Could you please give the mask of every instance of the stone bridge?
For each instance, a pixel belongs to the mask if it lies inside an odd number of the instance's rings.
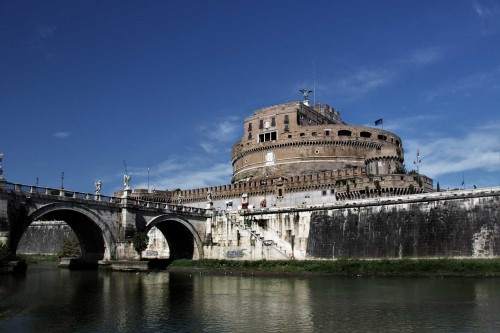
[[[8,244],[12,252],[15,253],[22,235],[32,222],[40,220],[49,220],[65,221],[74,231],[80,243],[82,251],[82,262],[93,263],[117,260],[135,260],[140,259],[133,248],[132,237],[136,232],[147,231],[154,227],[158,228],[165,237],[169,245],[171,259],[187,258],[192,259],[204,259],[203,246],[205,240],[207,227],[211,222],[211,211],[203,209],[171,204],[138,200],[129,197],[130,190],[126,190],[121,198],[65,190],[23,185],[0,181],[0,243]]]

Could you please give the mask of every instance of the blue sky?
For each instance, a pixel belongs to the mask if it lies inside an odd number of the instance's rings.
[[[65,189],[93,193],[95,180],[102,179],[103,193],[110,194],[121,187],[125,160],[135,188],[146,188],[149,180],[150,189],[194,188],[229,183],[231,178],[230,152],[232,144],[241,138],[244,118],[258,108],[301,99],[300,88],[312,88],[313,64],[316,69],[316,102],[332,104],[347,123],[372,126],[375,119],[384,118],[384,128],[394,132],[403,139],[407,169],[412,169],[419,148],[422,162],[420,169],[443,188],[460,187],[463,176],[467,187],[500,186],[500,2],[491,0],[411,1],[66,1],[0,1],[0,152],[4,153],[4,176],[8,181],[34,185],[38,176],[40,186],[60,188],[63,171]]]

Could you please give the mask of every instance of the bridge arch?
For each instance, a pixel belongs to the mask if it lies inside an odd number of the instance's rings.
[[[66,222],[72,229],[79,240],[82,252],[82,260],[86,262],[96,262],[99,260],[107,260],[114,259],[114,255],[116,248],[116,237],[113,233],[108,225],[103,221],[101,217],[91,210],[82,205],[69,202],[58,202],[45,205],[39,208],[28,215],[28,225],[37,220],[57,220]]]
[[[154,227],[158,228],[162,233],[166,239],[170,250],[170,259],[203,259],[203,243],[198,233],[192,224],[188,221],[176,215],[170,214],[164,214],[154,218],[146,224],[146,230],[147,232]]]

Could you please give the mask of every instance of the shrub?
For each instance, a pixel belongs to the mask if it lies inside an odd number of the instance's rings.
[[[61,247],[59,252],[58,255],[59,258],[68,257],[80,257],[81,255],[81,249],[80,244],[77,238],[73,235],[69,236],[64,236],[61,243]]]
[[[139,232],[134,235],[133,240],[133,245],[135,250],[139,255],[141,259],[142,257],[142,252],[147,249],[149,241],[149,237],[146,232]]]

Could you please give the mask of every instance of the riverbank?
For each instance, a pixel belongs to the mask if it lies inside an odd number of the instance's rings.
[[[55,254],[54,255],[36,254],[18,254],[17,257],[26,261],[27,264],[32,264],[42,262],[55,262],[59,260],[59,256]]]
[[[325,275],[344,277],[500,277],[500,258],[490,259],[414,259],[376,260],[342,259],[333,261],[317,260],[298,261],[294,260],[282,261],[239,261],[206,259],[200,260],[174,260],[168,268],[169,271],[184,272],[201,272],[213,274],[236,275]]]

